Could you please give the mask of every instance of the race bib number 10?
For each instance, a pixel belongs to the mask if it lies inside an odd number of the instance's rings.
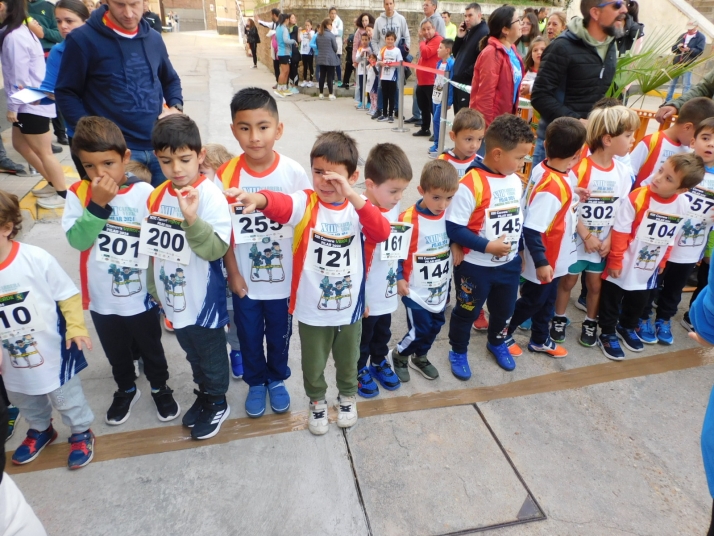
[[[361,253],[361,245],[357,236],[352,235],[337,237],[322,234],[313,230],[310,240],[306,258],[305,268],[329,277],[342,277],[356,273]]]
[[[46,325],[39,313],[33,296],[29,290],[26,290],[0,296],[0,340],[5,340],[38,332],[46,329]]]
[[[139,254],[140,234],[141,228],[138,226],[108,221],[98,236],[95,245],[96,253],[95,257],[97,261],[114,264],[120,266],[141,269],[148,269],[149,255]]]
[[[291,226],[284,226],[267,218],[265,215],[259,212],[255,212],[248,214],[243,214],[244,206],[233,203],[230,208],[234,239],[236,244],[261,242],[265,238],[278,239],[289,238],[293,236],[293,230]]]
[[[648,244],[663,246],[667,246],[673,244],[678,225],[683,218],[679,216],[648,211],[646,215],[641,222],[637,232],[637,239]]]
[[[151,214],[145,220],[141,227],[139,253],[185,265],[189,264],[191,252],[184,231],[181,227],[182,220],[178,218],[172,218],[158,214]]]
[[[394,260],[404,260],[407,258],[409,246],[411,240],[413,227],[412,223],[390,222],[391,229],[389,238],[381,244],[381,260],[385,261]]]

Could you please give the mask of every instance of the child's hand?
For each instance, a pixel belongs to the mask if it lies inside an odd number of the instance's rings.
[[[74,342],[76,344],[79,350],[82,350],[82,344],[88,350],[92,350],[92,346],[91,339],[86,336],[78,336],[70,339],[66,341],[66,349],[69,350]]]
[[[490,241],[486,247],[485,252],[493,255],[497,257],[501,257],[506,256],[510,253],[511,249],[511,243],[505,241],[506,234],[502,234],[498,239]]]
[[[331,171],[327,171],[323,173],[323,177],[330,185],[334,187],[337,193],[341,196],[347,198],[355,194],[355,193],[348,181],[345,177],[335,172]]]
[[[610,251],[611,247],[611,235],[609,235],[606,239],[602,241],[599,249],[599,253],[601,257],[602,258],[606,258],[608,255]]]
[[[621,269],[612,269],[608,268],[608,272],[609,276],[615,279],[619,278],[621,274]]]
[[[689,332],[688,335],[689,337],[697,342],[703,346],[708,347],[714,346],[699,335],[695,332]]]
[[[589,198],[591,194],[590,190],[580,187],[576,187],[574,190],[577,195],[579,196],[581,202],[582,201],[587,201]]]
[[[197,190],[191,186],[186,186],[178,191],[177,201],[184,217],[189,226],[195,222],[197,218],[197,212],[199,205],[199,194]]]
[[[241,298],[243,298],[247,295],[248,291],[248,287],[244,278],[239,272],[235,274],[230,274],[228,278],[229,287],[233,293],[237,295]]]
[[[233,198],[244,207],[244,213],[252,213],[256,211],[259,200],[257,197],[258,194],[251,194],[239,188],[229,188],[223,192],[226,197]]]
[[[536,275],[538,280],[543,283],[549,283],[553,280],[554,270],[550,265],[546,265],[536,269]]]
[[[405,280],[399,280],[397,283],[397,287],[398,295],[402,296],[404,297],[409,296],[409,286],[407,281]]]
[[[103,174],[102,176],[96,177],[92,180],[92,201],[103,208],[115,197],[119,190],[119,188],[115,181],[110,177]]]
[[[464,258],[464,254],[463,249],[461,245],[456,243],[452,243],[450,247],[453,260],[453,266],[459,266]]]
[[[365,309],[363,314],[363,318],[368,318],[369,316],[369,306],[365,306]]]
[[[591,234],[591,235],[588,239],[583,241],[586,252],[591,253],[595,252],[599,252],[602,243],[596,236]]]
[[[665,266],[660,266],[658,269],[658,275],[662,274],[665,268]]]

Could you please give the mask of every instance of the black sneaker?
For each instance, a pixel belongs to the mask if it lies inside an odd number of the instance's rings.
[[[226,420],[230,413],[230,409],[225,396],[215,396],[205,395],[205,397],[201,411],[192,429],[191,433],[192,439],[207,439],[216,435],[219,431],[222,423]],[[222,399],[222,402],[217,402],[218,399]]]
[[[581,337],[580,337],[579,341],[583,346],[590,347],[594,347],[597,343],[597,322],[590,320],[585,320],[582,325]]]
[[[120,425],[127,421],[130,415],[131,409],[141,396],[139,389],[135,387],[133,392],[129,392],[118,390],[115,392],[113,401],[105,416],[105,422],[110,425]]]
[[[182,420],[182,424],[189,428],[193,428],[200,414],[206,394],[201,391],[194,389],[194,393],[197,397],[192,405],[184,415]]]
[[[69,145],[69,141],[66,135],[59,135],[55,138],[57,138],[57,143],[64,146],[68,146]]]
[[[51,144],[53,154],[57,154],[62,153],[62,147],[54,144]]]
[[[689,312],[685,312],[682,319],[680,323],[685,330],[689,332],[693,332],[695,331],[692,323],[689,316]]]
[[[165,385],[155,392],[152,390],[151,394],[157,409],[157,415],[159,419],[164,422],[173,420],[180,415],[180,407],[172,395],[173,391],[166,385]]]
[[[552,322],[550,330],[550,338],[555,342],[560,343],[564,342],[566,337],[565,332],[568,321],[566,317],[562,316],[554,316]]]

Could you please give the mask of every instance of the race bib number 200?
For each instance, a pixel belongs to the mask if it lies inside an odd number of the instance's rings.
[[[191,251],[185,236],[185,231],[180,227],[183,220],[152,213],[145,220],[141,227],[139,253],[181,264],[188,265],[190,261]]]
[[[95,244],[96,254],[95,259],[100,262],[111,263],[120,266],[141,269],[148,268],[149,256],[139,253],[140,235],[140,227],[138,226],[108,221],[98,236]]]
[[[30,290],[26,290],[3,295],[0,296],[0,340],[5,340],[38,332],[46,329],[46,325],[39,313],[33,295]]]
[[[323,234],[313,230],[309,243],[306,259],[305,268],[329,277],[342,277],[356,273],[361,253],[361,244],[358,236],[352,235],[337,237]]]

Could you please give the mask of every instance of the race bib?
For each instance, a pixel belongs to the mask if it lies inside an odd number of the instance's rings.
[[[30,290],[26,290],[5,294],[0,296],[0,340],[6,340],[42,331],[46,329],[46,325],[39,313],[33,295]]]
[[[518,242],[521,236],[522,222],[520,208],[517,204],[488,210],[485,225],[485,231],[486,237],[489,241],[496,240],[501,236],[505,234],[505,242]]]
[[[426,288],[438,288],[443,286],[448,283],[450,275],[450,249],[443,252],[434,254],[423,254],[415,253],[413,256],[414,269],[413,274],[413,283],[415,287]]]
[[[668,246],[673,244],[678,225],[682,219],[682,217],[674,215],[648,211],[640,224],[636,236],[638,240],[651,245]]]
[[[293,237],[293,230],[291,226],[285,226],[271,220],[260,212],[255,212],[248,214],[243,213],[244,208],[242,205],[232,204],[230,208],[234,240],[236,244],[262,242],[264,238],[268,238],[272,240],[287,238]]]
[[[361,244],[358,237],[353,235],[338,237],[323,234],[313,230],[310,239],[306,259],[305,268],[329,277],[342,277],[356,273],[358,259],[361,254]]]
[[[381,244],[381,260],[389,261],[392,260],[404,260],[407,258],[409,246],[411,240],[413,225],[409,223],[395,222],[390,222],[391,229],[389,237],[386,241]]]
[[[382,74],[381,78],[384,79],[389,80],[393,77],[394,67],[390,67],[385,64],[382,68]]]
[[[158,214],[151,214],[144,221],[141,227],[139,253],[181,264],[188,265],[190,261],[191,251],[185,236],[185,232],[181,227],[182,219],[169,217]]]
[[[689,205],[686,214],[689,218],[710,222],[714,222],[714,192],[701,188],[695,187],[685,194],[689,202]]]
[[[442,75],[437,75],[435,79],[434,88],[432,94],[432,102],[435,104],[442,104],[443,92],[446,78]]]
[[[605,227],[612,226],[614,222],[615,207],[616,197],[607,197],[591,196],[587,201],[580,204],[579,215],[584,225],[588,227]]]
[[[141,227],[133,225],[108,221],[95,242],[95,259],[100,262],[111,263],[123,267],[142,269],[148,269],[149,255],[139,254],[140,235]]]

